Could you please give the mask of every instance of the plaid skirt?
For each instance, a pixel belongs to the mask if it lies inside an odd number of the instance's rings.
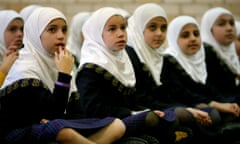
[[[40,143],[42,144],[46,143],[55,142],[56,141],[56,137],[59,131],[64,128],[71,128],[79,132],[82,136],[87,136],[106,126],[111,123],[112,123],[115,118],[111,117],[106,117],[108,118],[100,119],[82,119],[70,120],[58,119],[52,120],[48,122],[45,124],[41,124],[33,125],[30,127],[16,129],[9,133],[5,138],[4,143],[10,144],[13,143],[15,144],[20,143],[28,144],[32,143],[36,144]]]

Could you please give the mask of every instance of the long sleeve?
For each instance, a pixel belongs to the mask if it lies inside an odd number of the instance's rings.
[[[102,73],[104,74],[97,73],[95,68],[94,68],[92,69],[85,68],[78,73],[76,81],[77,87],[80,94],[80,100],[81,106],[78,107],[82,109],[83,114],[87,117],[97,117],[102,118],[108,116],[112,116],[116,117],[121,118],[131,115],[131,103],[132,102],[128,101],[128,96],[123,96],[123,91],[117,89],[120,87],[115,87],[113,81],[105,77],[104,79],[104,76],[110,75],[110,73],[106,74]],[[96,68],[100,68],[101,67],[96,67]]]

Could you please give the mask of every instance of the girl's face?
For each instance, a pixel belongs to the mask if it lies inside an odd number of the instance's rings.
[[[212,30],[213,37],[217,40],[216,41],[222,45],[228,46],[230,44],[235,40],[236,30],[233,17],[231,15],[227,14],[222,14],[224,15],[219,16],[213,25]]]
[[[178,41],[177,40],[180,49],[181,49],[184,54],[189,55],[193,55],[197,53],[201,47],[201,42],[200,33],[198,27],[194,24],[186,24],[182,29],[179,34]]]
[[[50,22],[46,27],[42,33],[40,37],[41,41],[41,42],[43,46],[49,53],[54,54],[57,50],[58,52],[58,48],[65,48],[66,40],[67,30],[67,26],[66,22],[62,19],[58,18],[60,19],[55,19]]]
[[[112,16],[106,23],[104,27],[102,35],[103,39],[104,42],[107,47],[114,51],[118,51],[125,48],[127,39],[126,24],[126,23],[123,17],[121,16]]]
[[[23,26],[24,24],[22,20],[17,18],[17,19],[12,20],[7,27],[4,33],[4,38],[7,49],[8,48],[13,46],[17,48],[18,49],[22,47],[23,41]]]
[[[162,17],[156,17],[152,19],[146,24],[146,27],[143,33],[146,44],[152,48],[159,48],[164,42],[166,37],[167,25],[167,21]]]

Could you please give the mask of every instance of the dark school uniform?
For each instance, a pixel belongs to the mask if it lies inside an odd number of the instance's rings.
[[[25,79],[19,80],[13,83],[0,91],[0,106],[1,104],[0,113],[0,130],[0,138],[3,143],[42,143],[51,141],[55,141],[57,133],[64,127],[72,128],[79,131],[83,134],[88,134],[91,130],[91,129],[95,130],[102,127],[107,125],[112,122],[115,118],[97,119],[85,119],[73,121],[69,120],[64,120],[64,113],[68,100],[69,87],[65,85],[70,85],[71,76],[63,73],[59,73],[58,80],[59,84],[55,84],[55,87],[52,93],[48,87],[40,80],[36,79]],[[43,118],[50,120],[47,124],[41,125],[39,121]]]
[[[217,92],[221,93],[221,97],[218,97],[218,100],[222,102],[234,102],[234,101],[240,104],[240,89],[239,85],[236,84],[236,74],[235,74],[231,71],[223,60],[219,58],[215,51],[213,50],[212,46],[206,43],[204,43],[204,45],[206,56],[206,63],[208,75],[207,82],[208,85],[211,85],[215,87],[216,91],[219,91]]]

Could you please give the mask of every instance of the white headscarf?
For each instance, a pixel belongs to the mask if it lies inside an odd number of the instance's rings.
[[[86,20],[90,17],[91,13],[89,12],[81,12],[77,14],[72,18],[70,29],[70,34],[67,43],[67,47],[72,53],[74,55],[77,57],[77,60],[80,60],[81,50],[82,45],[83,41],[83,39],[81,39],[81,34],[83,25]]]
[[[128,24],[128,30],[127,28],[128,34],[128,45],[132,46],[136,52],[141,62],[145,64],[149,68],[151,72],[155,82],[157,85],[161,85],[160,79],[161,69],[162,71],[163,58],[162,53],[164,49],[163,45],[157,49],[154,49],[147,45],[145,41],[144,36],[143,34],[147,24],[149,21],[156,17],[163,17],[167,22],[167,16],[164,9],[159,5],[152,3],[148,3],[142,5],[137,8],[129,19]]]
[[[128,19],[131,14],[126,10],[121,8],[118,8],[120,12],[121,12],[123,17],[127,19]]]
[[[5,43],[4,34],[8,26],[13,20],[17,18],[22,19],[21,17],[16,11],[12,10],[0,10],[0,63],[2,63],[2,57],[3,53],[7,50],[6,44]]]
[[[84,41],[81,53],[80,68],[85,64],[87,63],[91,63],[96,64],[104,68],[109,72],[115,76],[123,85],[128,86],[134,86],[136,81],[133,67],[127,54],[125,50],[125,49],[119,51],[115,51],[113,52],[110,48],[106,47],[102,37],[103,29],[109,18],[115,15],[121,15],[121,13],[118,9],[109,7],[103,7],[105,8],[101,8],[93,13],[92,15],[85,23],[82,30],[84,35],[85,40]]]
[[[194,81],[204,84],[206,83],[207,74],[205,60],[205,55],[203,46],[201,43],[201,47],[199,51],[195,54],[190,56],[191,55],[188,55],[184,54],[178,44],[178,39],[182,28],[188,24],[192,24],[196,25],[200,33],[200,28],[198,22],[193,18],[189,16],[179,16],[174,19],[173,19],[169,25],[167,35],[167,39],[169,46],[164,53],[169,54],[176,58],[176,59],[179,63],[190,76]]]
[[[40,37],[42,33],[48,24],[53,20],[59,18],[66,20],[65,16],[59,11],[53,8],[47,7],[43,7],[38,9],[29,17],[24,26],[24,31],[25,37],[24,42],[25,46],[20,52],[19,58],[17,59],[12,67],[5,80],[3,86],[4,87],[14,82],[15,81],[26,78],[33,78],[41,80],[41,81],[49,87],[49,89],[53,91],[55,81],[57,80],[58,73],[54,59],[54,55],[49,53],[43,47],[41,42]]]
[[[34,10],[37,10],[35,9],[42,7],[40,5],[32,4],[33,5],[29,5],[23,8],[19,13],[22,17],[24,20],[25,21],[26,21],[28,17],[32,14]]]
[[[235,21],[235,24],[237,32],[236,35],[239,36],[240,36],[240,21]]]
[[[211,31],[214,24],[218,17],[222,15],[223,14],[228,14],[232,16],[233,16],[231,12],[221,7],[218,7],[210,9],[204,13],[202,20],[201,27],[202,38],[203,42],[205,42],[213,46],[214,49],[220,58],[225,62],[232,72],[236,74],[240,74],[240,67],[238,57],[236,53],[235,48],[234,42],[227,46],[224,46],[218,43],[215,39]]]

